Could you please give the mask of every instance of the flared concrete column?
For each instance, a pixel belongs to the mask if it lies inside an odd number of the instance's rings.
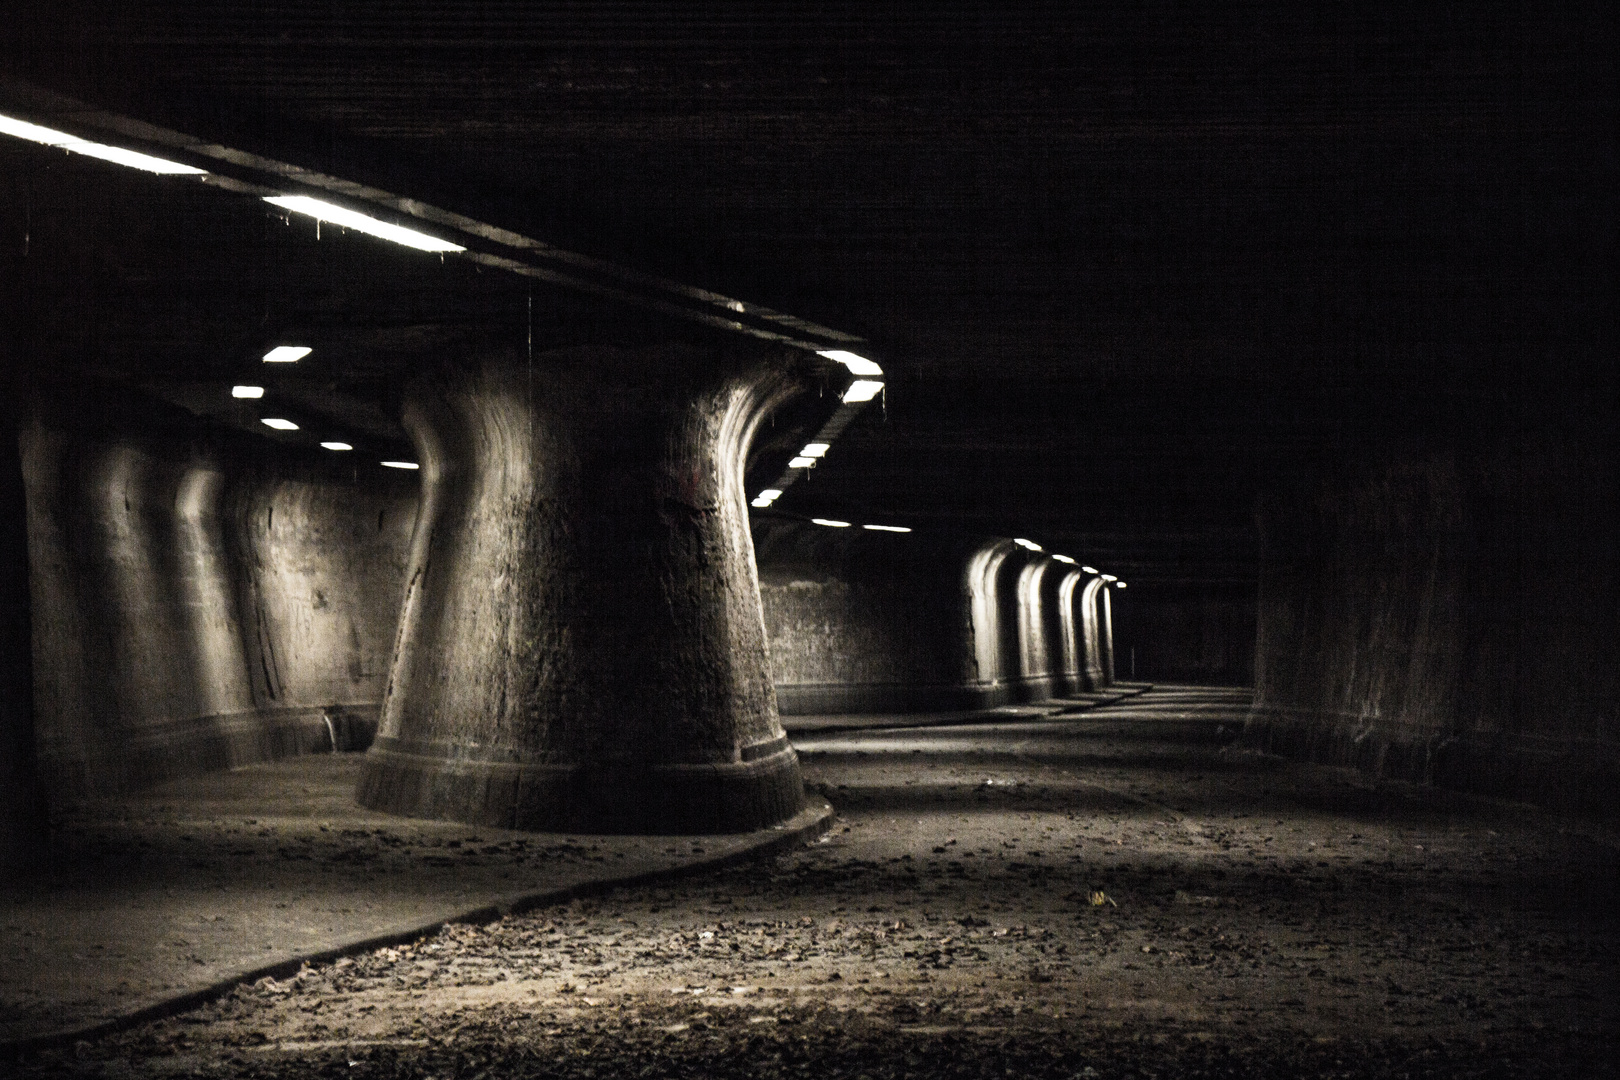
[[[1086,581],[1079,593],[1080,598],[1077,604],[1076,616],[1079,623],[1083,654],[1082,683],[1084,691],[1097,691],[1108,684],[1104,666],[1104,649],[1101,639],[1102,633],[1099,609],[1101,602],[1097,597],[1104,584],[1100,577],[1092,577]]]
[[[1058,683],[1059,693],[1068,697],[1084,691],[1084,635],[1083,620],[1076,620],[1076,594],[1084,579],[1079,570],[1068,570],[1059,580],[1056,591],[1056,601],[1053,608],[1057,622],[1056,639],[1061,645],[1060,677]]]
[[[396,813],[534,830],[647,832],[720,832],[753,829],[792,816],[804,798],[798,762],[780,726],[771,680],[743,486],[745,455],[762,418],[805,385],[795,360],[727,357],[683,348],[628,350],[579,348],[533,358],[506,356],[442,367],[411,386],[402,416],[421,457],[423,487],[399,632],[377,739],[364,766],[357,798],[363,805]]]
[[[46,827],[44,805],[35,765],[30,603],[25,496],[15,418],[0,409],[0,874],[32,864],[43,850]]]
[[[1116,680],[1111,605],[1111,590],[1106,587],[1100,590],[1099,634],[1101,647],[1103,676],[1106,681],[1105,685],[1112,685]]]

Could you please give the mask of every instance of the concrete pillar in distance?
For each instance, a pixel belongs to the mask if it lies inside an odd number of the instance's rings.
[[[1111,607],[1111,589],[1105,587],[1100,590],[1100,614],[1099,619],[1103,677],[1106,681],[1104,685],[1112,685],[1116,680],[1115,662]]]
[[[773,408],[808,385],[796,359],[728,356],[689,348],[645,349],[574,348],[526,359],[509,355],[444,365],[418,379],[407,393],[403,418],[420,455],[423,485],[398,639],[376,740],[363,767],[357,798],[368,807],[404,814],[531,830],[667,833],[744,831],[784,820],[799,810],[803,796],[798,761],[780,726],[770,675],[743,481],[745,458],[757,427]]]

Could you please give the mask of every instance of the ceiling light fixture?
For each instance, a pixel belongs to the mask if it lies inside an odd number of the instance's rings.
[[[850,522],[818,518],[812,518],[811,520],[814,524],[827,527],[840,528],[845,528],[850,527]]]
[[[1119,580],[1114,575],[1102,574],[1101,577],[1104,582],[1116,582]]]
[[[1075,560],[1068,556],[1054,553],[1051,557],[1060,562],[1067,564],[1074,564]]]
[[[352,445],[339,441],[324,441],[320,443],[320,447],[333,451],[349,451],[353,449]]]
[[[407,228],[382,221],[343,207],[305,196],[269,196],[264,201],[287,210],[420,250],[432,252],[464,252],[465,247]]]
[[[1117,581],[1113,584],[1115,588],[1122,589],[1127,587],[1126,583],[1122,581]]]
[[[913,530],[908,527],[869,524],[865,524],[861,527],[867,530],[900,533],[909,533]]]
[[[822,458],[830,448],[830,444],[819,442],[807,443],[800,452],[800,456],[812,458]]]
[[[869,401],[876,397],[883,389],[885,384],[879,381],[863,380],[855,380],[846,390],[841,399],[843,403],[851,404]]]
[[[264,396],[264,388],[260,386],[244,385],[234,385],[231,391],[232,397],[238,399],[258,399]]]
[[[312,352],[312,347],[283,345],[274,347],[263,356],[263,361],[269,363],[289,363],[298,361]]]
[[[814,458],[804,456],[800,456],[792,459],[789,463],[789,468],[802,468],[806,469],[815,467],[816,462]]]
[[[883,369],[873,361],[854,353],[843,350],[826,350],[818,351],[818,355],[842,364],[855,376],[883,376]]]
[[[782,495],[781,489],[764,489],[759,494],[751,503],[752,506],[759,508],[768,507],[778,498]]]
[[[418,463],[414,462],[385,460],[380,462],[382,466],[390,468],[406,470],[416,470],[420,467]]]
[[[1019,538],[1015,538],[1014,543],[1028,550],[1038,552],[1044,550],[1041,546],[1027,539]]]
[[[9,117],[0,116],[0,133],[56,148],[157,174],[174,175],[207,175],[207,170],[126,149],[93,142],[65,133]]]
[[[280,431],[294,431],[299,430],[299,426],[292,421],[280,418],[262,418],[261,423],[273,429]]]
[[[1095,575],[1099,574],[1099,571],[1095,568],[1088,565],[1082,565],[1081,569],[1084,573]]]

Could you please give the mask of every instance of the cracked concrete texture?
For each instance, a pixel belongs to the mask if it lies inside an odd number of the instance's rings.
[[[1620,1008],[1617,858],[1612,836],[1525,807],[1475,800],[1231,751],[1248,700],[1242,693],[1164,687],[1091,714],[970,727],[826,733],[797,740],[808,778],[841,812],[830,834],[774,858],[465,927],[252,985],[185,1015],[17,1063],[23,1075],[420,1076],[801,1076],[1611,1076]]]

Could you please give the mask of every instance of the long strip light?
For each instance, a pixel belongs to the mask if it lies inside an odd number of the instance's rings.
[[[70,134],[6,116],[0,116],[0,133],[56,148],[157,174],[176,175],[206,175],[207,170],[119,147],[89,141]]]
[[[259,399],[263,397],[265,392],[263,386],[245,385],[234,385],[231,392],[234,399]]]
[[[878,381],[858,379],[851,383],[841,398],[842,402],[848,404],[860,403],[872,400],[883,390],[885,383]]]
[[[883,376],[883,370],[878,364],[860,355],[844,350],[824,350],[818,351],[818,355],[842,364],[850,370],[851,374],[858,376]]]
[[[896,533],[909,533],[913,530],[909,527],[869,524],[865,524],[861,527],[866,530]]]
[[[1065,555],[1053,553],[1051,557],[1056,560],[1063,563],[1072,565],[1076,562],[1073,558]]]
[[[837,528],[845,528],[850,527],[850,522],[818,518],[811,518],[812,523],[821,526]]]
[[[1100,572],[1094,567],[1087,565],[1082,565],[1081,570],[1087,574],[1096,575]]]
[[[421,466],[415,462],[403,461],[385,460],[380,462],[382,466],[395,469],[408,470],[417,470]]]
[[[1014,543],[1030,551],[1038,552],[1043,550],[1042,546],[1027,539],[1019,538],[1015,538]]]
[[[294,431],[299,430],[299,425],[289,420],[281,418],[262,418],[261,423],[273,429],[280,431]]]
[[[413,248],[431,252],[464,252],[465,247],[407,228],[386,222],[331,203],[305,196],[267,196],[264,201],[287,210]]]

